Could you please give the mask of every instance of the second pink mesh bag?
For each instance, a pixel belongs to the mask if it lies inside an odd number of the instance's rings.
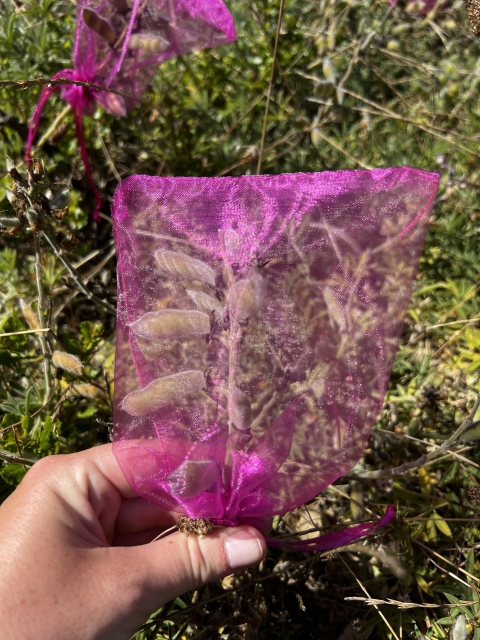
[[[159,178],[134,175],[118,185],[113,213],[118,256],[118,312],[114,423],[114,453],[134,492],[148,500],[196,518],[210,518],[219,524],[235,524],[286,512],[311,499],[357,463],[381,409],[438,185],[438,175],[409,168],[383,170],[227,178]],[[331,548],[368,532],[370,524],[325,536],[311,544],[289,543],[297,548]],[[381,524],[393,516],[390,509]]]
[[[72,84],[57,85],[44,87],[31,119],[25,155],[28,161],[45,102],[58,87],[61,95],[71,106],[81,153],[87,177],[96,197],[97,203],[95,213],[100,208],[101,202],[99,193],[94,185],[82,131],[82,114],[92,115],[98,104],[114,116],[124,116],[137,105],[161,64],[168,59],[233,41],[236,37],[233,19],[222,0],[78,0],[77,19],[73,55],[73,69],[64,69],[53,75],[52,80],[66,79],[72,81],[88,82],[113,90],[118,93],[107,92],[100,89]]]

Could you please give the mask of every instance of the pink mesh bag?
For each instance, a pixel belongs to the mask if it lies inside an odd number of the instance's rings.
[[[114,421],[114,453],[134,492],[148,500],[195,518],[210,518],[219,524],[255,523],[256,518],[287,512],[311,499],[356,464],[380,412],[438,185],[438,175],[406,167],[386,170],[215,178],[165,178],[133,176],[119,184],[114,199],[113,215],[118,257],[118,310]],[[292,548],[323,549],[341,545],[391,520],[393,509],[389,509],[380,523],[362,525],[303,542],[281,543]]]
[[[233,19],[222,0],[79,0],[73,58],[74,68],[61,70],[53,76],[52,80],[64,79],[92,83],[120,92],[114,93],[70,84],[51,86],[46,86],[32,115],[26,149],[27,161],[38,128],[42,111],[45,103],[56,88],[60,88],[61,96],[71,105],[81,152],[88,180],[94,191],[97,201],[96,212],[101,206],[100,196],[93,182],[82,132],[82,117],[84,113],[91,115],[97,103],[114,116],[123,116],[138,103],[161,63],[173,57],[231,42],[236,38]]]

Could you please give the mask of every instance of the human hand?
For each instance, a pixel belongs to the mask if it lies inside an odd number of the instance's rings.
[[[207,582],[219,579],[236,570],[256,564],[265,556],[266,546],[262,536],[254,527],[218,528],[203,538],[178,532],[146,545],[161,532],[175,524],[179,514],[168,511],[136,496],[124,477],[108,444],[79,453],[44,458],[34,465],[11,496],[0,506],[0,617],[3,637],[29,640],[120,640],[129,638],[151,613],[170,600]]]

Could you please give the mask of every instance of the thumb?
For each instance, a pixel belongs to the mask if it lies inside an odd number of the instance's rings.
[[[236,528],[221,528],[215,529],[205,537],[177,532],[153,543],[123,550],[133,553],[133,566],[142,571],[141,581],[143,585],[142,605],[146,606],[148,613],[169,601],[208,582],[220,579],[237,570],[258,564],[266,555],[266,542],[258,530],[250,526],[241,526]]]

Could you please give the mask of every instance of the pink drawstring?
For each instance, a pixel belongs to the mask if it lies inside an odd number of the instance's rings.
[[[100,220],[99,212],[102,203],[101,196],[94,182],[89,161],[83,133],[83,114],[85,106],[89,103],[95,100],[95,90],[75,85],[59,85],[52,87],[47,86],[43,88],[40,97],[31,117],[28,134],[25,155],[26,162],[31,161],[31,148],[38,129],[41,116],[45,104],[54,91],[59,88],[62,96],[72,107],[77,139],[79,144],[81,155],[85,170],[85,174],[88,182],[93,191],[96,202],[92,218],[96,221]],[[65,69],[53,75],[52,80],[56,80],[60,78],[64,78],[75,81],[88,82],[90,79],[83,76],[77,72],[71,69]]]
[[[388,505],[384,515],[380,521],[374,522],[364,523],[322,535],[312,539],[289,541],[284,541],[273,538],[266,538],[266,541],[269,546],[298,551],[320,551],[334,549],[350,543],[360,538],[375,532],[380,528],[385,526],[391,522],[396,516],[396,511],[394,505]]]

